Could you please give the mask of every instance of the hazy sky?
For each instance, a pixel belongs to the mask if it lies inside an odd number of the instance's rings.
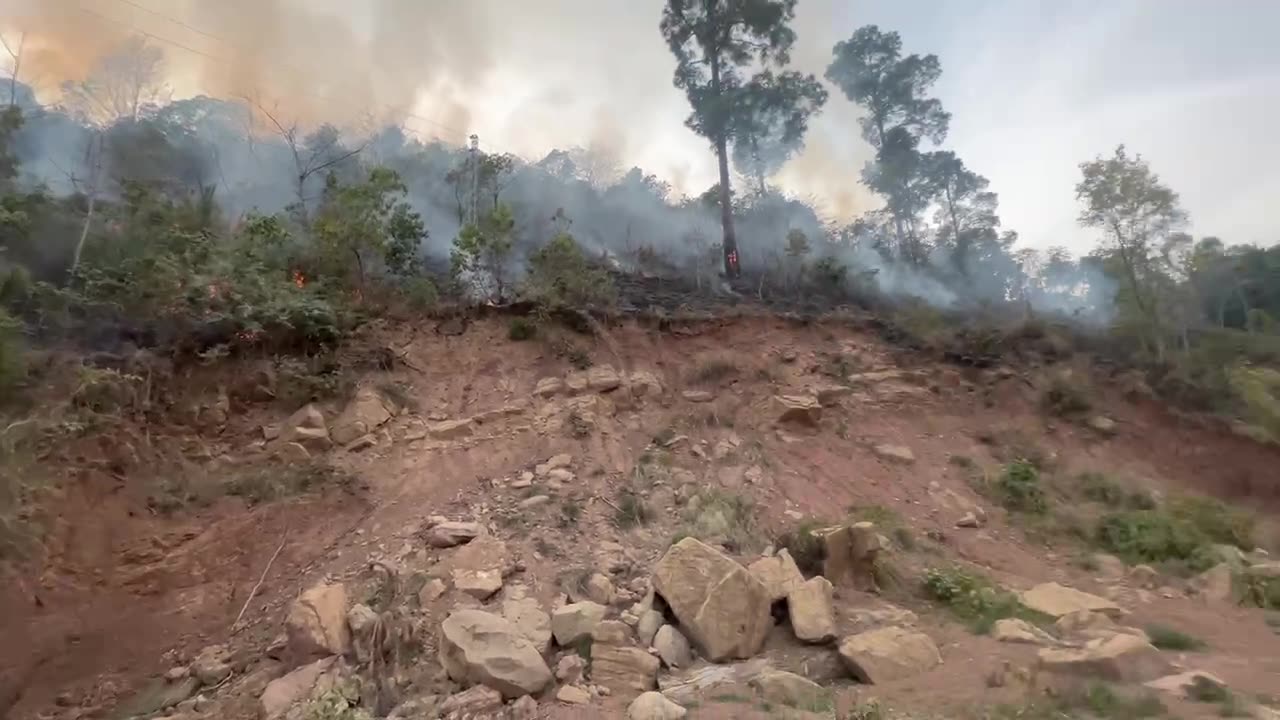
[[[705,142],[682,127],[688,105],[670,83],[674,64],[657,29],[662,0],[466,0],[366,0],[0,0],[0,24],[9,36],[19,28],[37,28],[36,51],[26,65],[39,87],[48,88],[92,62],[85,53],[133,27],[204,54],[166,45],[177,93],[256,94],[301,117],[352,119],[362,111],[412,108],[407,126],[456,141],[474,130],[486,148],[537,159],[553,147],[592,146],[626,166],[638,164],[692,193],[714,183],[714,162]],[[906,52],[936,53],[944,71],[935,91],[953,116],[949,146],[1000,193],[1002,218],[1029,244],[1087,250],[1094,240],[1075,226],[1078,164],[1125,142],[1181,193],[1197,234],[1217,234],[1232,242],[1275,243],[1280,233],[1266,200],[1280,198],[1280,145],[1269,131],[1280,108],[1280,0],[799,0],[795,64],[822,76],[834,44],[868,22],[902,33]],[[837,90],[813,128],[807,151],[777,178],[791,192],[817,200],[829,213],[849,218],[876,203],[856,181],[869,152],[858,136],[857,111]]]

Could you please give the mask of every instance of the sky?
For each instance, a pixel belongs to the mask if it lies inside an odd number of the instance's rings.
[[[657,29],[662,0],[467,0],[364,0],[0,0],[0,27],[8,40],[26,29],[30,45],[23,73],[45,100],[55,96],[59,81],[79,77],[108,46],[132,31],[148,33],[167,53],[175,96],[205,93],[222,97],[248,96],[304,123],[330,119],[352,125],[394,117],[418,134],[459,142],[474,131],[487,151],[511,151],[534,161],[555,147],[586,146],[623,167],[638,165],[693,194],[715,182],[715,164],[707,143],[683,127],[688,104],[670,82],[674,63]],[[1031,247],[1063,246],[1085,253],[1097,239],[1077,226],[1074,190],[1080,164],[1123,143],[1139,154],[1181,195],[1197,235],[1215,234],[1230,242],[1274,243],[1280,236],[1267,201],[1280,197],[1280,145],[1269,132],[1280,107],[1280,45],[1272,41],[1280,23],[1280,1],[1265,0],[799,0],[794,64],[821,77],[835,44],[870,22],[901,34],[906,52],[938,54],[944,72],[934,91],[954,117],[945,147],[954,150],[1000,194],[1002,219]],[[816,202],[832,217],[850,219],[877,204],[857,180],[871,152],[858,135],[858,111],[835,89],[821,117],[813,123],[806,150],[775,178],[786,191]]]

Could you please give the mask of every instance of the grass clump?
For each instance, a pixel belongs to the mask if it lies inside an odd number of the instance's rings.
[[[756,549],[760,544],[760,534],[757,529],[754,503],[749,497],[709,488],[691,497],[684,511],[684,525],[681,532],[687,537],[694,537],[704,541],[721,543],[732,552],[740,552]]]
[[[1229,688],[1207,677],[1201,675],[1195,677],[1187,692],[1187,698],[1198,703],[1219,705],[1218,716],[1223,717],[1249,717],[1250,713],[1241,701],[1234,695]]]
[[[652,518],[652,511],[636,492],[629,490],[624,490],[618,497],[614,519],[615,525],[621,529],[628,529],[647,524]]]
[[[1156,508],[1156,504],[1150,494],[1142,490],[1127,490],[1123,485],[1104,473],[1096,472],[1086,472],[1080,474],[1077,479],[1078,492],[1087,500],[1112,507],[1121,507],[1137,510],[1147,510]]]
[[[1042,515],[1048,511],[1048,501],[1047,496],[1040,484],[1040,475],[1035,465],[1025,460],[1018,460],[1008,464],[994,484],[994,490],[1002,506],[1011,511]]]
[[[323,463],[313,462],[285,466],[273,465],[256,468],[234,477],[226,486],[226,494],[242,498],[251,505],[255,505],[307,493],[328,487],[334,487],[349,491],[354,489],[356,482],[354,477]]]
[[[1171,627],[1159,624],[1152,624],[1145,628],[1147,634],[1152,645],[1162,650],[1179,651],[1197,651],[1204,650],[1208,645],[1201,640]]]
[[[1119,693],[1109,685],[1094,683],[1083,687],[1069,689],[1054,698],[1034,701],[1024,705],[1000,705],[983,716],[985,720],[1066,720],[1070,718],[1090,718],[1122,720],[1167,717],[1168,711],[1158,697],[1150,693],[1145,693],[1135,696]]]
[[[1254,520],[1249,514],[1234,509],[1215,499],[1193,496],[1174,498],[1163,507],[1113,512],[1102,516],[1095,531],[1095,540],[1098,545],[1132,564],[1147,563],[1164,564],[1170,571],[1188,573],[1201,572],[1218,563],[1219,557],[1212,549],[1213,544],[1229,544],[1248,551],[1253,548]]]
[[[1267,576],[1260,573],[1245,571],[1236,578],[1238,593],[1242,604],[1269,610],[1280,610],[1280,578]],[[1280,618],[1267,618],[1267,623],[1275,629],[1280,632]]]
[[[1072,374],[1064,373],[1055,376],[1044,390],[1041,399],[1042,405],[1047,413],[1061,417],[1069,417],[1081,415],[1088,412],[1092,407],[1088,388],[1082,383],[1076,380]]]
[[[1209,542],[1232,545],[1246,551],[1256,548],[1254,536],[1255,520],[1249,513],[1232,508],[1222,501],[1209,497],[1188,495],[1170,499],[1167,512],[1193,525],[1207,537]]]
[[[536,322],[528,318],[522,317],[514,317],[509,321],[508,328],[508,338],[513,341],[527,341],[536,337],[538,328]]]
[[[816,574],[821,572],[824,558],[824,542],[816,532],[825,527],[825,523],[813,518],[805,518],[790,529],[775,538],[775,543],[779,548],[788,550],[800,570],[808,574]]]
[[[737,365],[731,360],[724,358],[712,358],[701,362],[690,375],[690,382],[697,384],[717,384],[736,376],[740,371]]]
[[[997,620],[1008,618],[1018,618],[1037,623],[1047,621],[1046,617],[1028,608],[1012,593],[997,586],[986,577],[956,568],[943,569],[933,568],[926,571],[922,584],[923,594],[929,599],[944,606],[961,620],[967,623],[975,634],[987,634]]]

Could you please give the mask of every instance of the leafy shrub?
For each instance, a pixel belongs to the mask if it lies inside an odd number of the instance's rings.
[[[513,246],[514,218],[509,207],[500,205],[480,219],[479,224],[469,224],[463,227],[454,241],[451,256],[451,271],[456,281],[470,285],[476,297],[500,302],[507,298],[510,257]]]
[[[988,578],[956,568],[942,569],[933,568],[926,570],[921,588],[926,597],[945,606],[960,619],[968,623],[975,633],[986,634],[997,620],[1014,617],[1025,619],[1034,622],[1043,622],[1045,618],[1023,605],[1016,595],[996,586]]]
[[[1205,570],[1215,564],[1211,554],[1206,552],[1210,540],[1195,525],[1162,510],[1137,510],[1110,513],[1102,517],[1095,532],[1095,539],[1101,547],[1132,564],[1175,561],[1183,564],[1191,571]]]
[[[228,495],[242,498],[251,505],[255,505],[331,487],[350,492],[355,489],[356,481],[354,477],[325,464],[315,463],[281,465],[269,465],[253,468],[235,476],[227,483],[225,490]]]
[[[722,542],[728,549],[735,551],[745,551],[757,548],[761,539],[756,527],[755,508],[753,501],[748,496],[724,492],[716,489],[708,489],[700,492],[689,500],[685,509],[683,531],[686,535],[705,540]]]
[[[1079,492],[1085,499],[1115,508],[1124,507],[1137,510],[1154,509],[1156,505],[1154,500],[1148,492],[1141,490],[1126,490],[1122,485],[1103,473],[1095,472],[1086,472],[1078,475],[1077,482]]]
[[[1268,368],[1239,365],[1228,371],[1228,381],[1231,389],[1239,400],[1244,409],[1244,414],[1253,425],[1262,429],[1275,441],[1280,441],[1280,371]]]
[[[1145,629],[1152,645],[1162,650],[1183,651],[1196,651],[1206,649],[1206,645],[1203,641],[1166,625],[1154,624],[1148,625]]]
[[[824,545],[822,540],[815,532],[824,527],[824,523],[812,518],[807,518],[776,538],[776,545],[782,549],[786,549],[795,561],[800,570],[808,574],[817,574],[821,572],[824,559]]]
[[[13,390],[26,378],[26,365],[25,350],[20,323],[10,315],[4,308],[0,306],[0,398],[9,399]]]
[[[1168,503],[1168,512],[1192,524],[1212,542],[1231,545],[1247,551],[1255,548],[1254,538],[1255,519],[1248,513],[1232,508],[1221,501],[1209,497],[1188,495],[1173,498]]]
[[[562,232],[529,257],[528,272],[522,293],[528,298],[548,308],[577,308],[609,306],[616,300],[616,290],[607,272],[589,262],[572,236]]]
[[[1006,466],[995,484],[995,489],[1003,506],[1012,511],[1040,514],[1045,514],[1048,509],[1047,497],[1039,482],[1039,473],[1035,466],[1025,461],[1015,461]]]
[[[652,512],[642,498],[635,491],[627,490],[619,494],[614,520],[616,526],[622,529],[627,529],[646,524],[652,519]]]
[[[1076,416],[1088,412],[1092,406],[1087,387],[1075,378],[1071,373],[1064,372],[1055,374],[1044,391],[1041,400],[1046,412],[1062,417]]]
[[[1280,610],[1280,578],[1266,576],[1260,573],[1245,571],[1236,580],[1242,604],[1250,605],[1265,609]],[[1280,623],[1276,623],[1276,627],[1280,627]]]
[[[516,317],[511,319],[508,325],[508,336],[511,341],[526,341],[535,337],[537,333],[537,325],[533,320],[523,317]]]

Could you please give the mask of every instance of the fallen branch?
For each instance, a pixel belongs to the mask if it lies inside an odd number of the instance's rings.
[[[266,565],[259,579],[251,591],[232,626],[232,632],[234,633],[249,606],[264,582],[266,577],[275,561],[281,552],[287,541],[288,529],[287,527],[280,542],[280,543]]]
[[[612,508],[619,513],[623,513],[623,510],[618,506],[603,496],[597,495],[596,499],[600,500]]]

